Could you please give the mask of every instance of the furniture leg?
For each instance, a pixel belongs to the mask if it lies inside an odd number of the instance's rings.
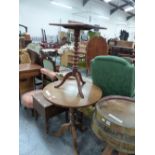
[[[33,86],[34,90],[36,90],[35,79],[35,77],[33,77]]]
[[[128,154],[121,152],[119,152],[118,155],[128,155]]]
[[[19,104],[21,108],[21,99],[20,90],[19,92]]]
[[[107,146],[106,147],[102,153],[101,155],[112,155],[112,151],[113,151],[111,147],[109,145]]]
[[[78,74],[75,74],[75,76],[78,88],[79,93],[82,98],[84,98],[84,96],[81,89],[80,80]]]
[[[34,109],[31,109],[32,117],[34,117]]]
[[[59,88],[69,77],[73,75],[73,74],[74,73],[70,72],[66,74],[61,82],[61,83],[56,86],[55,87],[55,88]]]
[[[56,86],[55,87],[55,88],[59,88],[70,76],[74,76],[76,79],[79,93],[82,98],[84,98],[84,96],[81,89],[83,89],[81,87],[80,80],[82,82],[82,86],[85,82],[82,80],[81,73],[76,70],[75,72],[73,69],[73,72],[70,72],[66,74],[61,82],[61,83]]]
[[[58,137],[62,136],[66,131],[67,130],[68,130],[71,124],[69,123],[63,123],[65,124],[61,125],[60,129],[56,132],[53,132],[52,135]]]
[[[48,124],[48,120],[49,119],[45,118],[45,128],[47,135],[49,130]]]
[[[75,126],[71,126],[71,130],[73,143],[74,151],[74,155],[79,155],[78,151],[77,138],[77,134]]]
[[[66,111],[65,112],[65,116],[66,122],[69,122],[68,114],[68,110]]]
[[[35,119],[37,122],[38,118],[38,113],[35,109],[34,111]]]
[[[74,117],[75,119],[74,114],[74,109],[72,108],[69,109],[69,114],[71,126],[71,131],[73,143],[74,151],[74,155],[79,155],[78,151],[77,138],[77,133],[75,125],[75,121]]]
[[[81,74],[78,70],[77,72],[78,76],[79,76],[80,80],[82,83],[82,85],[85,84],[85,81],[83,81]]]

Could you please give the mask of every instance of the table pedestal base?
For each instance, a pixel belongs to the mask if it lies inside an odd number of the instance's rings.
[[[108,145],[107,145],[105,149],[103,151],[101,155],[112,155],[113,149],[113,148]],[[129,155],[127,154],[122,152],[118,152],[118,154],[116,155]]]
[[[64,123],[58,131],[54,133],[52,133],[52,135],[57,136],[58,136],[58,137],[63,135],[66,131],[66,130],[70,129],[72,136],[73,145],[74,151],[74,155],[79,155],[78,147],[77,142],[77,133],[76,129],[75,116],[75,109],[71,108],[69,108],[69,123]]]
[[[56,86],[55,87],[55,88],[59,88],[70,76],[74,76],[77,82],[78,88],[79,93],[82,98],[84,98],[84,96],[82,92],[82,87],[85,83],[85,81],[83,81],[81,74],[78,70],[74,70],[76,71],[72,70],[74,71],[67,73],[64,77],[60,84]],[[82,82],[82,85],[79,83]]]

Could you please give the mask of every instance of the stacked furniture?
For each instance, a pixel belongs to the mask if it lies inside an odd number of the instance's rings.
[[[114,42],[116,43],[114,44],[116,45],[112,46],[111,55],[117,55],[124,54],[133,55],[134,53],[134,45],[135,47],[134,42],[130,41],[118,40]]]

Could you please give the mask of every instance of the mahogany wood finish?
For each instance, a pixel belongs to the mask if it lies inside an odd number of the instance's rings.
[[[100,36],[96,36],[91,39],[89,41],[87,45],[86,52],[87,50],[86,55],[86,62],[87,74],[89,73],[90,67],[90,63],[93,58],[100,55],[108,55],[108,44],[106,42],[105,38],[104,38]]]
[[[40,75],[40,69],[43,68],[39,65],[35,64],[19,64],[19,78],[21,79],[25,79],[39,75]]]
[[[113,151],[113,148],[109,145],[107,145],[105,149],[103,151],[101,155],[112,155]],[[127,154],[122,152],[118,152],[117,155],[129,155]]]
[[[48,121],[50,118],[60,113],[65,111],[66,110],[65,108],[61,108],[56,106],[50,102],[46,100],[47,99],[43,96],[42,92],[40,92],[33,95],[33,104],[35,115],[36,121],[38,117],[38,113],[39,114],[45,119],[45,126],[46,132],[47,134],[49,130]]]
[[[57,26],[61,26],[65,28],[72,29],[74,30],[74,35],[75,39],[74,48],[75,52],[74,53],[74,60],[72,72],[67,73],[59,85],[55,86],[55,88],[57,88],[61,86],[70,76],[74,76],[77,82],[78,90],[81,97],[84,98],[83,92],[82,91],[82,87],[85,83],[82,78],[81,74],[78,70],[78,63],[79,59],[78,46],[80,31],[81,30],[89,30],[95,28],[102,29],[106,29],[105,27],[101,27],[87,24],[81,23],[71,23],[67,24],[53,23],[49,23],[49,25]],[[82,86],[81,84],[82,82]]]
[[[55,84],[56,85],[61,81],[57,81],[53,83],[48,84],[43,90],[43,94],[44,96],[47,100],[55,105],[62,107],[69,108],[69,122],[62,125],[58,132],[52,134],[56,136],[61,136],[69,128],[71,132],[72,136],[74,151],[74,155],[78,155],[79,154],[77,142],[77,136],[76,127],[77,129],[76,120],[76,109],[83,107],[86,107],[94,104],[102,97],[102,93],[101,89],[94,85],[93,84],[92,82],[88,82],[88,80],[83,87],[83,93],[85,97],[83,98],[82,99],[78,92],[78,91],[76,88],[76,84],[75,80],[69,80],[67,79],[63,86],[59,88],[55,88]]]
[[[130,47],[114,46],[112,46],[111,56],[112,55],[116,55],[123,54],[127,54],[132,56],[134,52],[134,48]]]
[[[112,155],[112,152],[113,150],[109,145],[107,146],[106,147],[102,153],[102,155]]]
[[[39,75],[41,74],[40,69],[43,68],[39,65],[35,64],[19,64],[19,96],[20,98],[20,94],[25,93],[23,92],[29,91],[35,89],[35,83],[34,79],[35,81],[34,77]],[[20,102],[21,104],[21,99]],[[43,79],[43,76],[42,77]],[[26,82],[28,83],[25,83]]]

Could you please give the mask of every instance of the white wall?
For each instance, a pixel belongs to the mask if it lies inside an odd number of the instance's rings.
[[[129,33],[129,39],[127,40],[134,40],[135,23],[134,18],[130,19],[131,20],[126,21],[126,16],[127,16],[124,12],[120,11],[118,11],[110,16],[110,11],[109,11],[111,7],[107,4],[99,1],[100,0],[90,0],[83,8],[82,1],[83,0],[56,0],[56,1],[73,7],[73,9],[71,10],[52,5],[49,0],[19,0],[19,23],[28,26],[28,32],[29,32],[31,36],[41,36],[41,28],[45,28],[47,36],[48,35],[57,35],[57,34],[60,29],[60,27],[49,26],[48,23],[53,22],[68,22],[68,20],[72,20],[79,21],[92,24],[98,24],[101,26],[107,27],[109,29],[105,30],[101,30],[101,33],[104,37],[109,38],[119,37],[120,30],[123,29],[127,30]],[[100,18],[99,19],[98,15],[109,17],[109,20]],[[62,27],[61,30],[65,30]]]

